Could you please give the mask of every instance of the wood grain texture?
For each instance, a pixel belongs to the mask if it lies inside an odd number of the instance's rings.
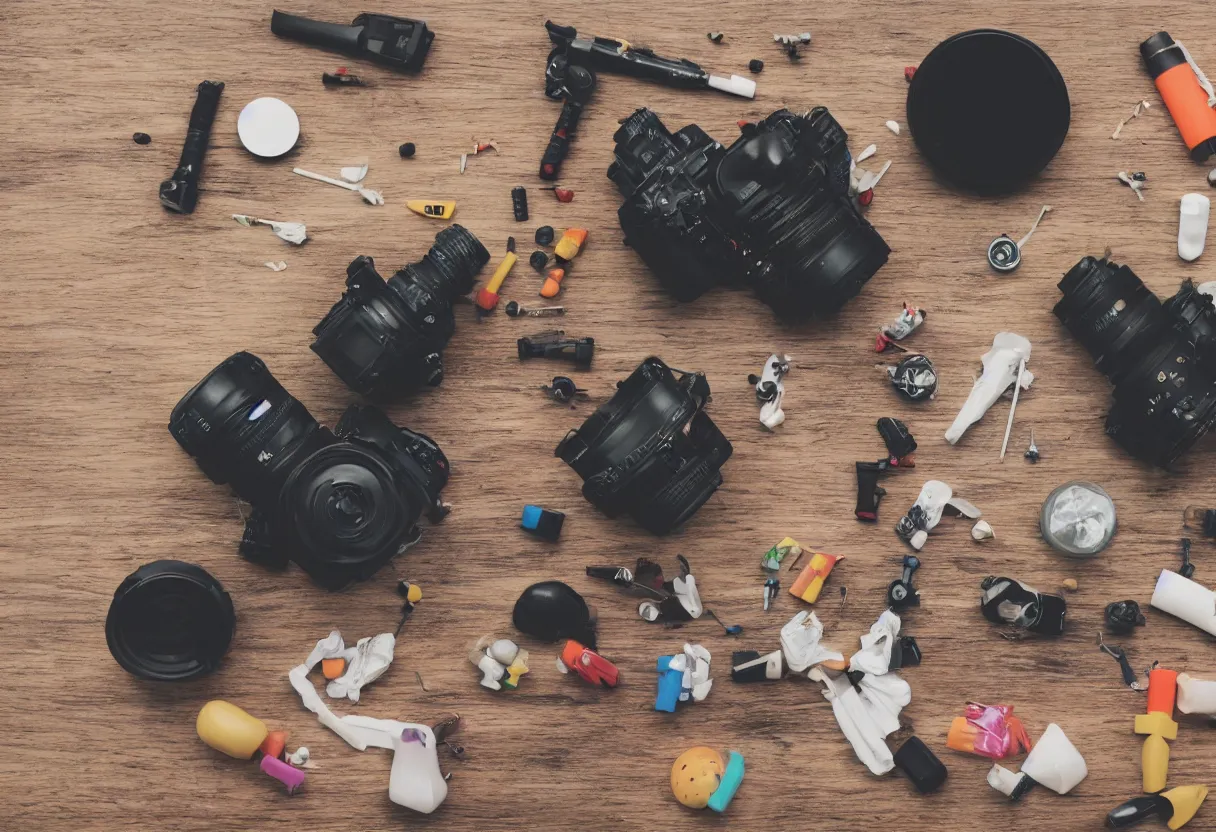
[[[1105,603],[1129,596],[1146,604],[1158,569],[1175,564],[1183,504],[1214,498],[1210,444],[1166,475],[1130,460],[1101,433],[1109,386],[1050,313],[1060,275],[1081,256],[1110,247],[1163,297],[1184,277],[1216,279],[1212,256],[1186,266],[1174,255],[1178,196],[1203,186],[1139,61],[1138,41],[1166,26],[1211,70],[1216,64],[1210,5],[1199,0],[853,2],[802,6],[775,2],[395,3],[371,9],[426,18],[438,36],[423,74],[406,78],[271,36],[268,3],[9,0],[0,11],[0,51],[12,73],[0,92],[0,229],[4,229],[0,420],[7,437],[0,494],[0,622],[9,648],[0,700],[0,774],[8,829],[675,829],[1098,829],[1108,808],[1138,793],[1140,740],[1130,728],[1144,701],[1121,685],[1116,664],[1093,646]],[[458,218],[498,256],[513,233],[525,258],[536,225],[587,226],[591,239],[565,285],[566,331],[597,338],[595,368],[578,376],[594,401],[570,410],[548,404],[536,389],[558,368],[514,358],[514,339],[538,328],[500,316],[476,326],[466,306],[447,354],[447,381],[387,408],[393,419],[434,436],[452,460],[451,517],[375,579],[333,595],[314,587],[298,569],[271,574],[236,557],[241,524],[232,495],[207,480],[164,430],[172,404],[221,358],[252,349],[320,421],[331,425],[354,398],[309,350],[310,330],[340,293],[349,259],[367,253],[388,273],[425,252],[439,226],[404,209],[406,198],[456,198]],[[827,104],[859,148],[878,142],[878,160],[894,159],[869,215],[893,250],[889,263],[834,322],[783,328],[748,293],[717,291],[688,306],[674,303],[621,240],[607,169],[615,121],[642,105],[729,142],[738,119]],[[918,581],[925,602],[904,619],[925,652],[904,717],[951,768],[941,793],[919,798],[900,775],[875,780],[854,757],[817,688],[804,680],[740,687],[726,677],[732,648],[771,649],[797,603],[785,593],[763,614],[758,556],[782,535],[847,556],[820,611],[834,646],[849,652],[877,615],[903,550],[891,527],[929,477],[942,479],[983,509],[998,537],[978,547],[962,523],[946,521],[927,545]],[[1003,200],[966,198],[937,184],[906,135],[892,136],[882,122],[903,117],[903,71],[949,34],[985,25],[1013,29],[1043,45],[1067,79],[1073,107],[1071,134],[1055,161],[1029,191]],[[715,394],[709,411],[736,447],[721,489],[681,532],[660,540],[595,513],[551,448],[648,354],[707,373]],[[432,817],[416,817],[387,801],[388,752],[353,752],[301,708],[284,675],[334,626],[352,640],[395,624],[397,576],[421,582],[426,596],[400,641],[395,665],[350,712],[421,721],[462,713],[468,761],[453,763],[450,798]],[[233,594],[239,631],[222,670],[202,682],[170,687],[141,684],[108,656],[102,626],[113,588],[138,565],[162,557],[202,563]],[[542,95],[546,18],[642,43],[728,74],[764,58],[756,100],[678,91],[605,74],[566,166],[564,183],[579,194],[568,206],[530,189],[531,222],[512,222],[509,188],[538,185],[534,170],[559,108]],[[536,666],[517,693],[496,696],[478,687],[464,645],[486,632],[511,637],[510,608],[525,585],[546,578],[566,579],[601,610],[601,647],[623,670],[619,690],[595,691],[552,669],[556,648],[527,642]],[[1055,720],[1085,754],[1091,774],[1068,798],[1038,790],[1013,808],[983,783],[988,763],[944,749],[947,725],[966,700],[1013,703],[1035,739]],[[673,632],[637,620],[634,601],[582,576],[584,564],[689,556],[708,606],[747,630],[733,641],[706,620]],[[202,703],[221,696],[308,744],[318,765],[302,795],[288,799],[249,764],[223,758],[197,741],[193,720]],[[954,449],[941,440],[995,332],[1009,327],[1031,338],[1036,385],[1019,403],[1012,458],[996,463],[1007,407],[1001,404]],[[1078,564],[1053,555],[1036,531],[1040,502],[1055,485],[1077,477],[1102,482],[1119,505],[1119,535],[1098,559]],[[1075,576],[1068,635],[1053,641],[1004,642],[976,610],[978,582],[988,573],[1013,575],[1046,591]],[[931,311],[914,345],[934,358],[943,378],[938,399],[918,408],[898,402],[875,367],[873,332],[908,298]],[[204,78],[226,81],[197,212],[182,218],[160,208],[155,188],[176,164],[195,87]],[[748,775],[726,817],[687,813],[668,792],[671,760],[696,743],[744,752]],[[881,414],[904,418],[922,444],[916,471],[890,476],[879,525],[853,520],[854,462],[882,452],[873,422]],[[713,651],[716,686],[706,703],[666,716],[653,712],[654,659],[696,639]],[[237,112],[258,95],[280,95],[300,113],[302,142],[285,162],[256,163],[238,146]],[[1151,611],[1148,626],[1128,640],[1133,662],[1216,674],[1211,638]],[[746,379],[775,348],[795,355],[781,430],[764,433]],[[1171,784],[1216,783],[1213,733],[1188,724],[1172,745]],[[327,172],[365,155],[386,207],[289,174],[292,164]],[[1021,234],[1043,203],[1054,205],[1012,277],[991,276],[982,253],[996,233]],[[313,240],[299,250],[228,219],[235,212],[306,221]],[[538,543],[515,528],[525,501],[567,512],[561,543]],[[805,61],[791,65],[771,42],[772,32],[808,30],[816,37]],[[296,0],[290,10],[332,20],[349,19],[366,4]],[[349,62],[374,88],[324,90],[319,74]],[[520,263],[505,295],[532,302],[540,281]],[[1143,205],[1111,177],[1120,169],[1149,172]],[[458,176],[458,155],[476,137],[501,143]],[[1155,106],[1113,142],[1110,131],[1141,97]],[[1216,549],[1197,541],[1198,578],[1216,581]],[[1045,459],[1035,468],[1020,459],[1032,424]],[[1188,828],[1216,829],[1211,805]],[[414,140],[417,158],[400,161],[396,146]],[[834,602],[838,585],[850,589],[843,613]]]

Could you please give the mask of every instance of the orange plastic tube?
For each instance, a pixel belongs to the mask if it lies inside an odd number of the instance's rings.
[[[1208,97],[1200,85],[1196,76],[1189,65],[1184,63],[1170,68],[1156,77],[1155,84],[1189,150],[1193,150],[1202,143],[1216,136],[1216,111],[1208,105]]]
[[[1149,672],[1149,682],[1146,711],[1149,713],[1156,712],[1164,713],[1171,716],[1174,710],[1177,688],[1177,671],[1162,668],[1157,668]]]

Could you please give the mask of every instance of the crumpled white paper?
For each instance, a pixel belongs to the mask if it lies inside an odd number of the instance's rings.
[[[861,649],[850,657],[849,669],[870,674],[880,675],[888,672],[894,643],[899,633],[901,625],[900,619],[895,613],[888,609],[881,614],[868,633],[861,636]]]
[[[982,358],[983,372],[980,378],[976,380],[969,396],[944,436],[951,445],[956,444],[970,426],[980,420],[987,411],[1018,378],[1019,368],[1031,356],[1031,342],[1024,337],[1010,332],[1000,332],[995,336],[992,347]],[[1022,373],[1021,389],[1027,390],[1035,378],[1028,369]]]
[[[703,614],[703,607],[696,584],[696,578],[691,574],[684,576],[679,576],[673,579],[672,584],[674,593],[684,608],[693,619],[697,619]]]
[[[787,666],[794,672],[801,672],[823,661],[830,660],[843,660],[843,655],[819,644],[823,633],[823,626],[814,612],[804,610],[795,615],[782,629],[780,633],[781,644]]]
[[[319,640],[304,664],[308,673],[323,659],[343,658],[347,665],[342,676],[328,683],[326,691],[331,698],[346,698],[355,703],[359,702],[361,688],[378,679],[387,669],[393,660],[395,647],[395,637],[390,633],[383,633],[373,637],[360,639],[354,648],[346,648],[340,631],[334,630],[325,639]]]

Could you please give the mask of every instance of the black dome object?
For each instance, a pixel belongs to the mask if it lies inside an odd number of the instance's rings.
[[[919,65],[909,86],[906,111],[909,130],[926,160],[941,176],[959,188],[989,195],[1014,191],[1043,170],[1062,146],[1070,124],[1070,105],[1067,88],[1058,68],[1040,47],[1019,35],[1000,30],[982,29],[959,33],[938,44]]]
[[[235,630],[235,617],[232,602],[220,583],[202,567],[174,560],[160,560],[143,566],[127,577],[116,591],[107,616],[105,630],[108,646],[116,661],[127,671],[140,678],[159,681],[185,681],[214,671],[228,648]]]
[[[513,625],[522,632],[545,642],[552,642],[564,639],[573,639],[592,649],[596,646],[594,623],[590,609],[580,594],[565,583],[558,581],[546,581],[531,585],[522,593],[513,610]]]

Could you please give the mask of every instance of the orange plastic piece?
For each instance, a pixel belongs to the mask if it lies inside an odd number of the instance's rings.
[[[836,562],[844,558],[840,556],[815,552],[789,590],[791,594],[809,603],[814,603],[817,599],[829,574]]]
[[[284,752],[287,740],[289,736],[288,731],[273,731],[268,733],[266,737],[258,748],[265,756],[275,758],[280,758]]]
[[[565,275],[565,269],[561,268],[554,268],[549,271],[540,292],[541,297],[552,298],[557,296],[560,291],[560,285]]]
[[[1158,668],[1150,671],[1147,702],[1147,713],[1158,712],[1171,716],[1174,710],[1177,688],[1177,672],[1163,668]]]
[[[588,236],[587,230],[578,228],[570,228],[565,231],[555,247],[554,252],[556,256],[564,260],[573,260],[579,253]]]
[[[1155,83],[1188,149],[1192,150],[1201,143],[1216,135],[1216,111],[1208,105],[1208,96],[1200,85],[1194,72],[1188,64],[1182,63],[1169,69],[1157,76]]]
[[[322,659],[322,671],[325,678],[331,680],[339,678],[345,670],[345,660],[341,658]]]
[[[978,733],[978,728],[972,724],[964,717],[955,717],[952,721],[947,737],[947,748],[973,754],[975,737]]]

